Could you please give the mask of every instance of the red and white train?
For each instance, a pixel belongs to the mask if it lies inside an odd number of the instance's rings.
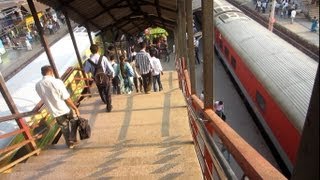
[[[216,48],[220,56],[230,71],[259,120],[283,160],[289,171],[291,171],[295,162],[303,127],[305,120],[316,74],[318,63],[297,49],[244,14],[244,13],[227,2],[222,0],[214,0],[215,30],[215,34]]]

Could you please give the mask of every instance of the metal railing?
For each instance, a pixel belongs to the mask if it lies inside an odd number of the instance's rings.
[[[213,109],[204,109],[204,104],[197,96],[191,93],[191,86],[188,72],[186,69],[185,62],[183,58],[180,59],[176,58],[176,68],[179,80],[179,86],[183,93],[187,104],[189,119],[189,123],[193,138],[197,155],[200,163],[204,179],[236,179],[246,177],[250,179],[286,179],[285,176],[274,167],[262,156],[242,138],[227,124],[218,116],[215,113]],[[222,148],[226,150],[232,156],[243,172],[241,177],[237,177],[218,146],[217,143],[221,143]]]
[[[17,164],[25,160],[31,156],[39,154],[42,148],[51,143],[57,138],[61,136],[60,130],[56,123],[55,119],[51,115],[45,108],[45,106],[41,100],[31,111],[27,112],[14,114],[0,117],[0,123],[2,122],[18,120],[23,124],[23,127],[7,133],[0,135],[0,140],[7,138],[11,138],[9,145],[0,149],[0,173],[4,172]],[[67,70],[61,78],[64,82],[70,94],[71,99],[78,104],[81,99],[90,94],[84,94],[84,89],[89,88],[84,81],[89,80],[83,77],[80,69],[76,68],[68,68]],[[31,138],[26,138],[22,133],[29,133]],[[31,142],[35,147],[30,148]],[[26,118],[31,119],[26,123]]]

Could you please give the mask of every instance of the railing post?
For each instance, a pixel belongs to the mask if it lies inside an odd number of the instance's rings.
[[[55,64],[51,53],[50,48],[48,45],[46,38],[44,35],[43,28],[40,23],[37,13],[37,12],[34,5],[33,0],[27,0],[29,7],[36,25],[37,29],[39,33],[40,39],[46,53],[50,64],[53,69],[55,77],[57,78],[61,78],[60,77]]]
[[[81,72],[84,78],[87,78],[87,76],[85,72],[83,70],[83,66],[82,61],[78,48],[74,34],[73,30],[71,26],[70,20],[67,12],[65,10],[64,14],[68,29],[70,35],[74,48],[77,58],[79,66],[81,70]],[[88,92],[90,93],[89,83],[86,79],[85,81],[86,85],[88,88]]]
[[[213,1],[203,0],[201,0],[202,4],[202,26],[203,36],[204,38],[202,39],[203,43],[202,47],[203,51],[203,67],[204,89],[204,108],[206,109],[208,108],[212,109],[213,107],[214,95],[214,88],[213,90],[214,85],[213,80],[214,80],[215,70],[214,63],[215,65],[214,48],[213,46],[214,42],[214,31],[213,20],[214,22],[213,13]]]
[[[0,71],[0,90],[3,97],[9,109],[12,114],[17,114],[19,113],[18,109],[15,104],[7,88],[3,77]],[[18,124],[19,128],[24,130],[22,134],[26,140],[32,140],[33,138],[30,132],[30,130],[26,123],[22,118],[18,118],[17,120],[16,118],[16,123]],[[30,141],[29,146],[32,151],[36,150],[37,148],[35,141]]]
[[[186,19],[185,4],[185,0],[179,0],[179,7],[180,17],[181,35],[180,33],[181,39],[181,45],[180,43],[181,49],[181,56],[185,58],[187,61],[186,67],[189,68],[189,64],[187,58],[188,57],[187,53],[187,49],[186,34]]]
[[[196,94],[196,83],[195,66],[195,54],[194,43],[194,39],[193,34],[194,36],[193,29],[193,19],[192,4],[192,0],[187,0],[186,3],[186,10],[187,20],[187,24],[188,44],[188,57],[190,77],[191,87],[191,94]]]

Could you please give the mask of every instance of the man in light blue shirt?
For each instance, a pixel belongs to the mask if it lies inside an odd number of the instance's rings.
[[[100,58],[102,58],[101,63],[102,69],[103,67],[103,72],[106,74],[108,79],[106,83],[98,85],[97,82],[96,82],[99,93],[102,100],[106,105],[106,111],[109,112],[112,110],[111,91],[111,81],[115,74],[114,70],[111,64],[108,60],[107,57],[103,56],[98,53],[99,48],[97,45],[93,44],[90,47],[91,54],[90,59],[85,62],[84,67],[84,71],[87,73],[91,73],[94,77],[96,69],[99,62]]]

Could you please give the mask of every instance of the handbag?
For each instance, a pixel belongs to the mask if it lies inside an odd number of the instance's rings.
[[[78,131],[80,136],[80,140],[82,140],[87,139],[91,137],[91,128],[87,119],[80,117],[78,119]]]

